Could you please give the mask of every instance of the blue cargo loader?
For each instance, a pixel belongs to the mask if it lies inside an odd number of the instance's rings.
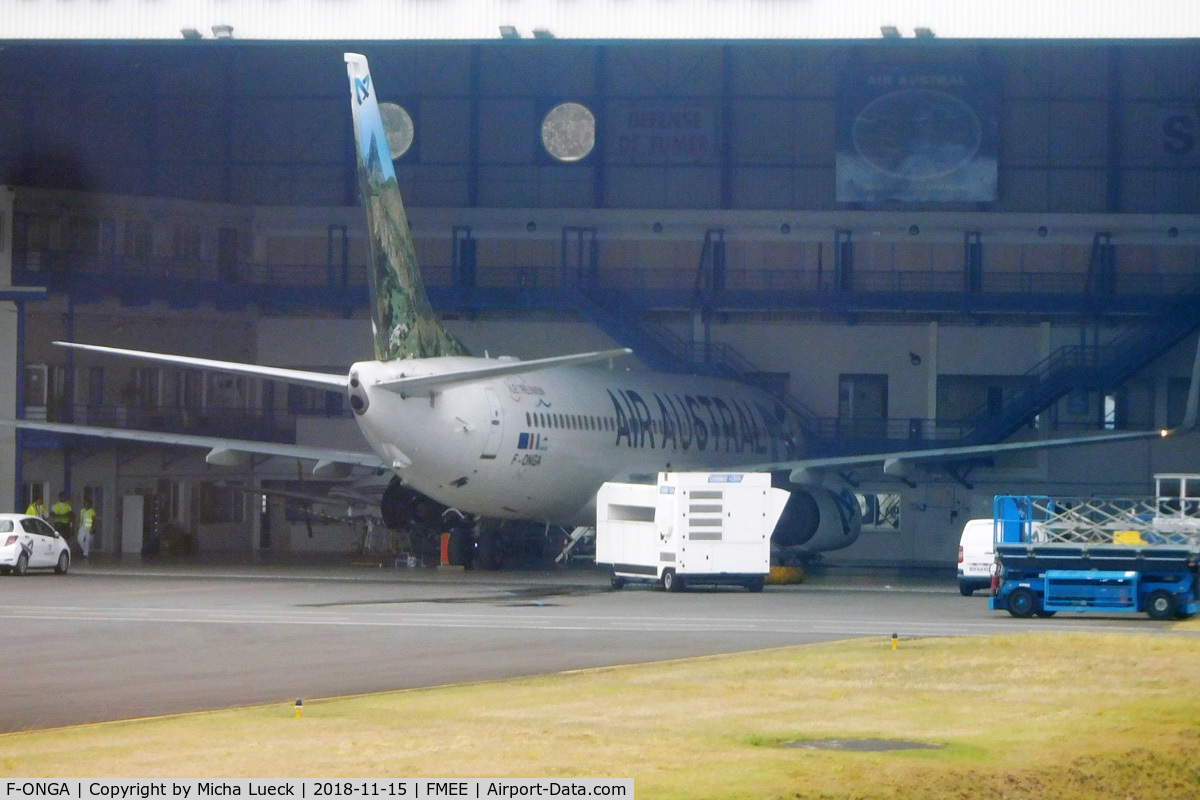
[[[1146,612],[1155,619],[1187,618],[1200,610],[1197,564],[1200,551],[1193,536],[1154,533],[1153,518],[1147,519],[1131,501],[1056,500],[1037,496],[1000,496],[995,499],[996,573],[990,609],[1007,611],[1015,617],[1052,616],[1059,611],[1122,613]]]

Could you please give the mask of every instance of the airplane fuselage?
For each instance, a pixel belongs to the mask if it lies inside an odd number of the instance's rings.
[[[595,494],[605,481],[652,482],[659,471],[736,468],[796,458],[799,447],[796,420],[770,394],[741,384],[710,378],[579,367],[545,370],[449,387],[434,394],[409,397],[372,385],[381,380],[466,369],[498,363],[495,359],[448,357],[430,359],[358,363],[350,370],[364,401],[355,414],[366,440],[409,486],[439,502],[471,514],[568,524],[593,524]]]

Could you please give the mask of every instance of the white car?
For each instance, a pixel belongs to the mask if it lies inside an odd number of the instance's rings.
[[[0,573],[23,575],[32,568],[53,568],[56,573],[65,574],[69,569],[71,557],[69,547],[65,539],[46,522],[39,518],[22,514],[0,514]]]

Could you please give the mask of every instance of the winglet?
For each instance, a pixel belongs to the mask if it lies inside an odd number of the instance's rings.
[[[1183,424],[1184,430],[1194,430],[1197,425],[1198,403],[1200,403],[1200,338],[1198,338],[1197,349],[1194,361],[1189,390],[1185,410]]]

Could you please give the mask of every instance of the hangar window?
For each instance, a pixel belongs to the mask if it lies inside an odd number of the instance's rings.
[[[575,102],[567,102],[558,105],[549,111],[543,119],[541,127],[542,142],[547,152],[558,161],[569,163],[577,162],[584,158],[593,150],[595,143],[595,117],[586,106]]]
[[[389,149],[393,160],[398,159],[408,152],[414,142],[414,126],[412,118],[408,111],[397,103],[383,102],[378,105]]]
[[[897,493],[868,493],[864,494],[856,494],[862,514],[862,530],[867,531],[898,532],[900,528],[900,517],[901,495]]]

